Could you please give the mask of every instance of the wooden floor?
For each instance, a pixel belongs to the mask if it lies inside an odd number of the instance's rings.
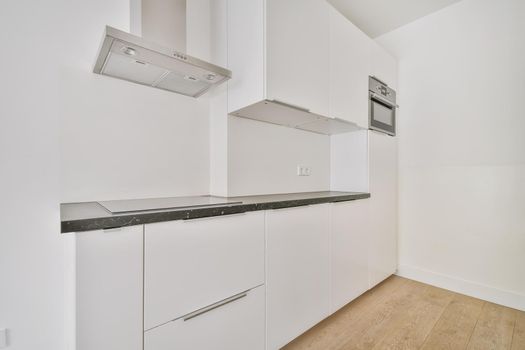
[[[284,350],[340,350],[363,349],[421,349],[428,350],[451,349],[478,349],[482,350],[497,349],[525,350],[525,312],[505,307],[396,276],[392,276],[298,338],[286,346]]]

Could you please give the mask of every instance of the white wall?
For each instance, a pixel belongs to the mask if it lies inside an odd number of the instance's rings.
[[[399,109],[400,203],[400,274],[518,308],[525,309],[525,173],[525,118],[523,106],[525,95],[525,2],[521,0],[466,0],[426,17],[382,37],[377,40],[399,58]]]
[[[210,194],[221,196],[228,196],[228,116],[227,114],[228,82],[215,89],[210,96],[210,163]],[[228,67],[227,43],[228,41],[227,24],[228,13],[227,8],[228,0],[213,0],[210,4],[210,56],[214,63],[224,67]]]
[[[330,188],[332,191],[369,192],[369,153],[368,130],[361,130],[352,132],[334,135],[330,136]]]
[[[56,35],[61,33],[64,19],[63,14],[48,2],[38,2],[26,0],[5,0],[0,3],[0,43],[2,50],[0,69],[2,80],[0,87],[0,118],[2,126],[0,130],[0,216],[2,224],[0,235],[0,328],[9,328],[10,350],[49,349],[64,349],[66,341],[64,296],[64,242],[59,235],[59,158],[58,67],[56,63],[63,47]],[[68,7],[67,2],[55,1],[55,5]]]
[[[196,99],[91,73],[105,23],[128,31],[130,21],[129,2],[120,0],[98,1],[78,4],[68,12],[70,22],[65,26],[69,41],[59,69],[58,83],[60,88],[61,165],[62,185],[61,198],[63,202],[129,198],[158,197],[207,194],[209,190],[209,104],[207,98]],[[188,6],[188,53],[207,59],[204,55],[209,55],[209,44],[198,27],[198,23],[206,23],[195,12],[204,17],[203,11],[192,10],[194,6]]]
[[[209,168],[208,133],[208,104],[206,100],[191,100],[186,97],[90,73],[88,61],[83,65],[63,67],[61,116],[62,156],[61,162],[62,182],[62,202],[128,198],[163,197],[181,195],[199,195],[208,193]]]
[[[228,143],[228,191],[231,196],[273,193],[285,193],[315,191],[324,191],[330,189],[330,140],[329,136],[318,134],[237,117],[230,117],[228,122],[229,126]],[[297,165],[311,166],[311,176],[297,176]]]
[[[129,0],[64,1],[58,0],[43,2],[20,0],[5,0],[0,3],[0,43],[2,50],[0,73],[3,82],[0,86],[0,116],[2,123],[0,134],[1,193],[0,210],[3,226],[0,236],[0,328],[9,328],[10,350],[39,349],[59,350],[73,347],[74,313],[71,301],[70,276],[70,236],[60,236],[59,202],[110,198],[147,197],[208,193],[209,184],[208,101],[189,98],[93,74],[91,70],[105,24],[128,30],[130,17]],[[192,43],[187,49],[207,51]],[[203,34],[193,27],[192,32]]]

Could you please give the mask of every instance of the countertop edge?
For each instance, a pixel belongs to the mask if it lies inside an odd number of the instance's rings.
[[[61,234],[99,230],[105,230],[131,226],[181,220],[186,220],[237,214],[254,211],[280,209],[311,205],[349,201],[369,198],[372,196],[368,193],[352,193],[353,194],[330,195],[332,196],[306,198],[242,204],[236,205],[227,204],[211,208],[190,208],[182,210],[161,211],[153,212],[137,212],[124,215],[118,215],[106,217],[66,220],[61,221]]]

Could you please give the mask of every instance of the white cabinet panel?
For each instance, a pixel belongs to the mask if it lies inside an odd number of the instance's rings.
[[[330,116],[351,121],[363,128],[368,128],[368,79],[370,68],[370,52],[372,45],[372,40],[345,17],[330,5],[330,105]]]
[[[351,201],[331,204],[331,312],[333,313],[366,291],[369,287],[368,254],[370,228],[369,217],[369,199]]]
[[[314,113],[327,116],[329,110],[328,106],[329,92],[329,4],[324,0],[266,0],[266,43],[267,97],[271,100],[275,99],[286,103],[304,107]]]
[[[304,207],[266,211],[267,263],[267,350],[277,350],[326,317],[329,313],[329,204]]]
[[[245,214],[152,224],[145,226],[145,330],[149,329],[205,306],[264,283],[264,212],[253,212]]]
[[[186,321],[180,319],[145,332],[144,339],[144,350],[172,350],[176,349],[199,350],[263,350],[265,342],[265,312],[264,285],[247,292],[246,296],[216,308]]]
[[[370,51],[371,73],[369,74],[378,78],[392,88],[397,90],[397,60],[383,48],[375,42],[371,41]]]
[[[264,0],[228,0],[228,67],[232,72],[232,78],[228,83],[228,112],[232,112],[260,101],[266,98],[265,81],[266,81],[265,70],[265,51],[264,38],[265,34],[264,27]]]
[[[136,350],[142,350],[143,290],[143,225],[113,230],[83,232],[76,235],[76,324],[77,350],[113,350],[117,349]]]
[[[369,254],[370,288],[374,286],[395,272],[397,268],[397,149],[397,138],[370,130],[369,135],[370,161],[370,217],[371,229]]]
[[[275,100],[308,109],[313,113],[329,116],[329,4],[324,0],[228,0],[228,68],[232,70],[234,76],[228,83],[228,112],[230,113],[264,100]]]

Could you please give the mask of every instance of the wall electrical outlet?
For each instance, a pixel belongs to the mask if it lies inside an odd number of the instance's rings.
[[[7,341],[7,329],[0,329],[0,349],[5,348],[6,348],[8,344]]]
[[[300,176],[310,176],[311,174],[311,169],[309,166],[299,165],[297,167],[297,175]]]

